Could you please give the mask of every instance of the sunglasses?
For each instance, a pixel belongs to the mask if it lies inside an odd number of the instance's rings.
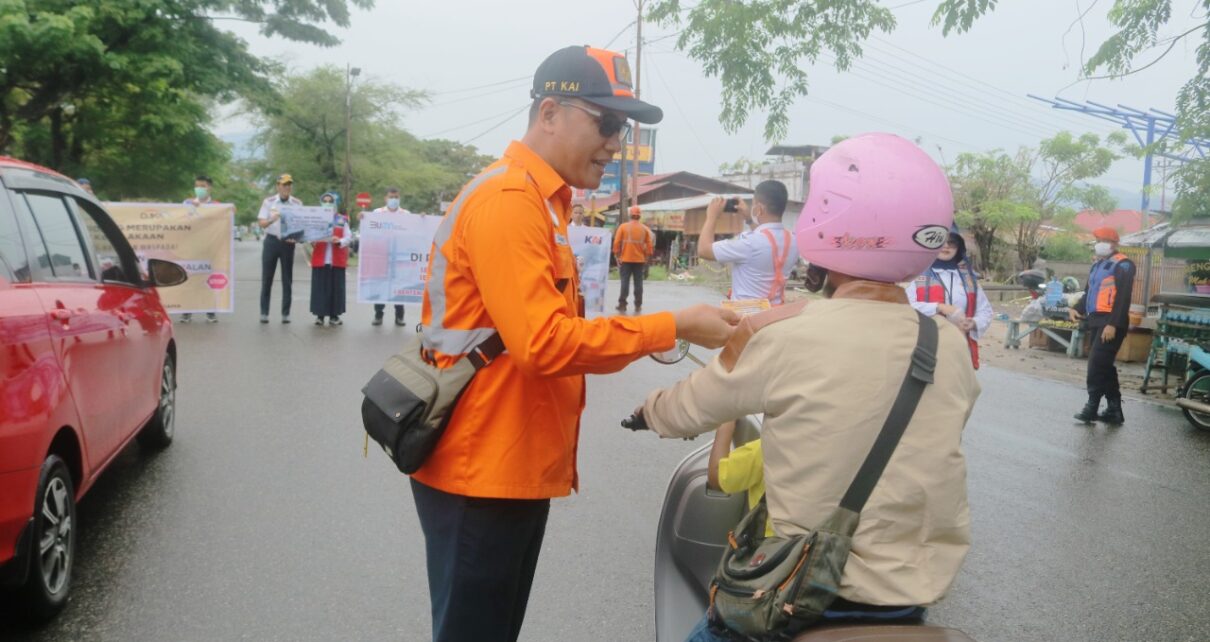
[[[604,138],[612,138],[620,133],[623,139],[629,136],[631,126],[629,120],[618,116],[613,113],[606,113],[596,110],[575,102],[559,100],[559,105],[573,107],[587,113],[597,121],[599,134]]]

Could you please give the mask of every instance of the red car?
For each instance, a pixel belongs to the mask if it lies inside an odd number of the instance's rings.
[[[134,437],[152,449],[168,447],[174,434],[176,352],[171,323],[154,288],[182,283],[187,278],[182,267],[166,261],[148,260],[146,277],[131,246],[99,203],[71,180],[45,168],[0,156],[0,587],[15,589],[3,598],[21,600],[23,613],[41,619],[52,617],[67,601],[75,552],[75,505],[104,469]]]

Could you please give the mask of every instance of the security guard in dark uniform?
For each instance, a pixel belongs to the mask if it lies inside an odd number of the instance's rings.
[[[1088,360],[1087,380],[1088,400],[1084,407],[1074,418],[1086,424],[1098,420],[1115,426],[1124,423],[1117,370],[1114,361],[1128,330],[1129,322],[1128,315],[1136,269],[1132,261],[1118,250],[1119,236],[1115,229],[1104,227],[1094,231],[1096,261],[1091,268],[1085,293],[1076,306],[1069,311],[1070,320],[1086,319],[1086,326],[1093,336],[1092,345]],[[1107,405],[1105,412],[1098,414],[1101,399],[1106,399]]]

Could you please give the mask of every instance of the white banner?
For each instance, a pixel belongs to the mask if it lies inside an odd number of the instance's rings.
[[[430,252],[436,231],[442,220],[441,216],[429,216],[398,212],[370,212],[360,222],[358,269],[358,303],[418,303],[422,301]]]
[[[605,308],[606,285],[608,281],[609,266],[612,243],[612,230],[605,228],[570,226],[568,230],[569,242],[576,257],[581,283],[581,288],[585,301],[585,314],[589,317],[604,314]]]

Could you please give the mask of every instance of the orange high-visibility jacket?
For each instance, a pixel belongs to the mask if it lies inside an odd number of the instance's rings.
[[[653,251],[653,233],[649,228],[638,220],[632,220],[619,226],[615,237],[613,250],[620,263],[645,263]]]
[[[535,499],[565,496],[578,486],[576,459],[580,415],[585,401],[585,373],[614,373],[644,354],[671,349],[675,342],[675,321],[671,312],[637,317],[581,318],[575,258],[567,239],[571,190],[553,168],[521,142],[512,142],[503,157],[466,185],[448,210],[435,238],[423,303],[424,345],[439,366],[450,364],[498,330],[508,351],[477,373],[460,400],[446,430],[431,456],[413,476],[419,482],[446,492],[477,497]]]

